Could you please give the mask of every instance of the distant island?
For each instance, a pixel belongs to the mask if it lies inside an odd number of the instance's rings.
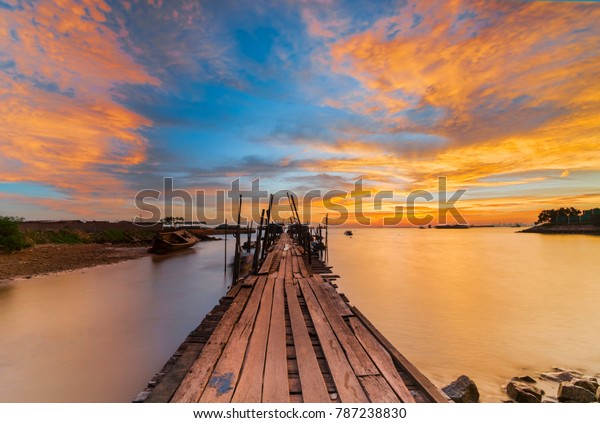
[[[520,232],[533,233],[558,234],[585,234],[600,235],[600,207],[582,211],[573,207],[556,209],[542,210],[538,216],[538,219],[533,227],[526,229]]]

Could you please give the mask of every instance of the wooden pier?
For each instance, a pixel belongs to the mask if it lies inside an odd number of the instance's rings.
[[[354,307],[350,306],[331,283],[331,270],[314,256],[310,264],[303,249],[285,232],[270,248],[257,274],[249,276],[233,287],[183,344],[165,367],[136,400],[140,402],[367,402],[448,402],[448,398],[413,365]]]

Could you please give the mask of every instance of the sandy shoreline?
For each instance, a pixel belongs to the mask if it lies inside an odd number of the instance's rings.
[[[133,246],[129,245],[119,246],[89,243],[91,244],[49,244],[37,245],[28,249],[8,254],[0,254],[0,281],[8,281],[17,278],[28,278],[46,274],[92,267],[141,258],[149,255],[147,246]]]

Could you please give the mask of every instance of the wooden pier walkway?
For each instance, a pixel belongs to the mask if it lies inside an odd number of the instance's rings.
[[[390,344],[356,308],[349,306],[325,276],[331,271],[320,262],[308,264],[301,248],[286,234],[282,234],[267,255],[257,275],[250,276],[232,288],[199,329],[188,338],[171,364],[142,400],[146,402],[411,402],[447,402],[448,398]]]

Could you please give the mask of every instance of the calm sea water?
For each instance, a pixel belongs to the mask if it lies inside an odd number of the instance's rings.
[[[465,373],[477,382],[484,401],[499,401],[504,397],[499,388],[511,376],[541,372],[555,366],[575,368],[592,375],[600,371],[600,292],[598,288],[600,237],[520,234],[509,228],[488,228],[461,230],[375,229],[355,229],[352,239],[343,235],[343,230],[330,230],[330,263],[341,277],[340,288],[383,333],[439,387]],[[0,285],[0,402],[130,402],[224,293],[228,282],[223,273],[223,242],[199,243],[194,249],[166,259],[154,260],[150,258]]]
[[[224,294],[231,275],[225,280],[223,241],[199,243],[194,248],[166,258],[146,258],[83,270],[52,275],[0,285],[0,402],[130,402],[163,365],[180,344]],[[233,251],[233,242],[229,236],[229,252]]]
[[[548,235],[517,233],[515,228],[473,228],[465,230],[373,229],[355,229],[351,239],[338,230],[330,231],[330,264],[341,277],[339,288],[391,341],[435,383],[441,387],[463,374],[470,376],[478,385],[483,401],[499,401],[506,398],[499,388],[511,377],[526,374],[535,375],[554,366],[572,368],[593,375],[600,372],[600,259],[600,237],[581,235]]]

